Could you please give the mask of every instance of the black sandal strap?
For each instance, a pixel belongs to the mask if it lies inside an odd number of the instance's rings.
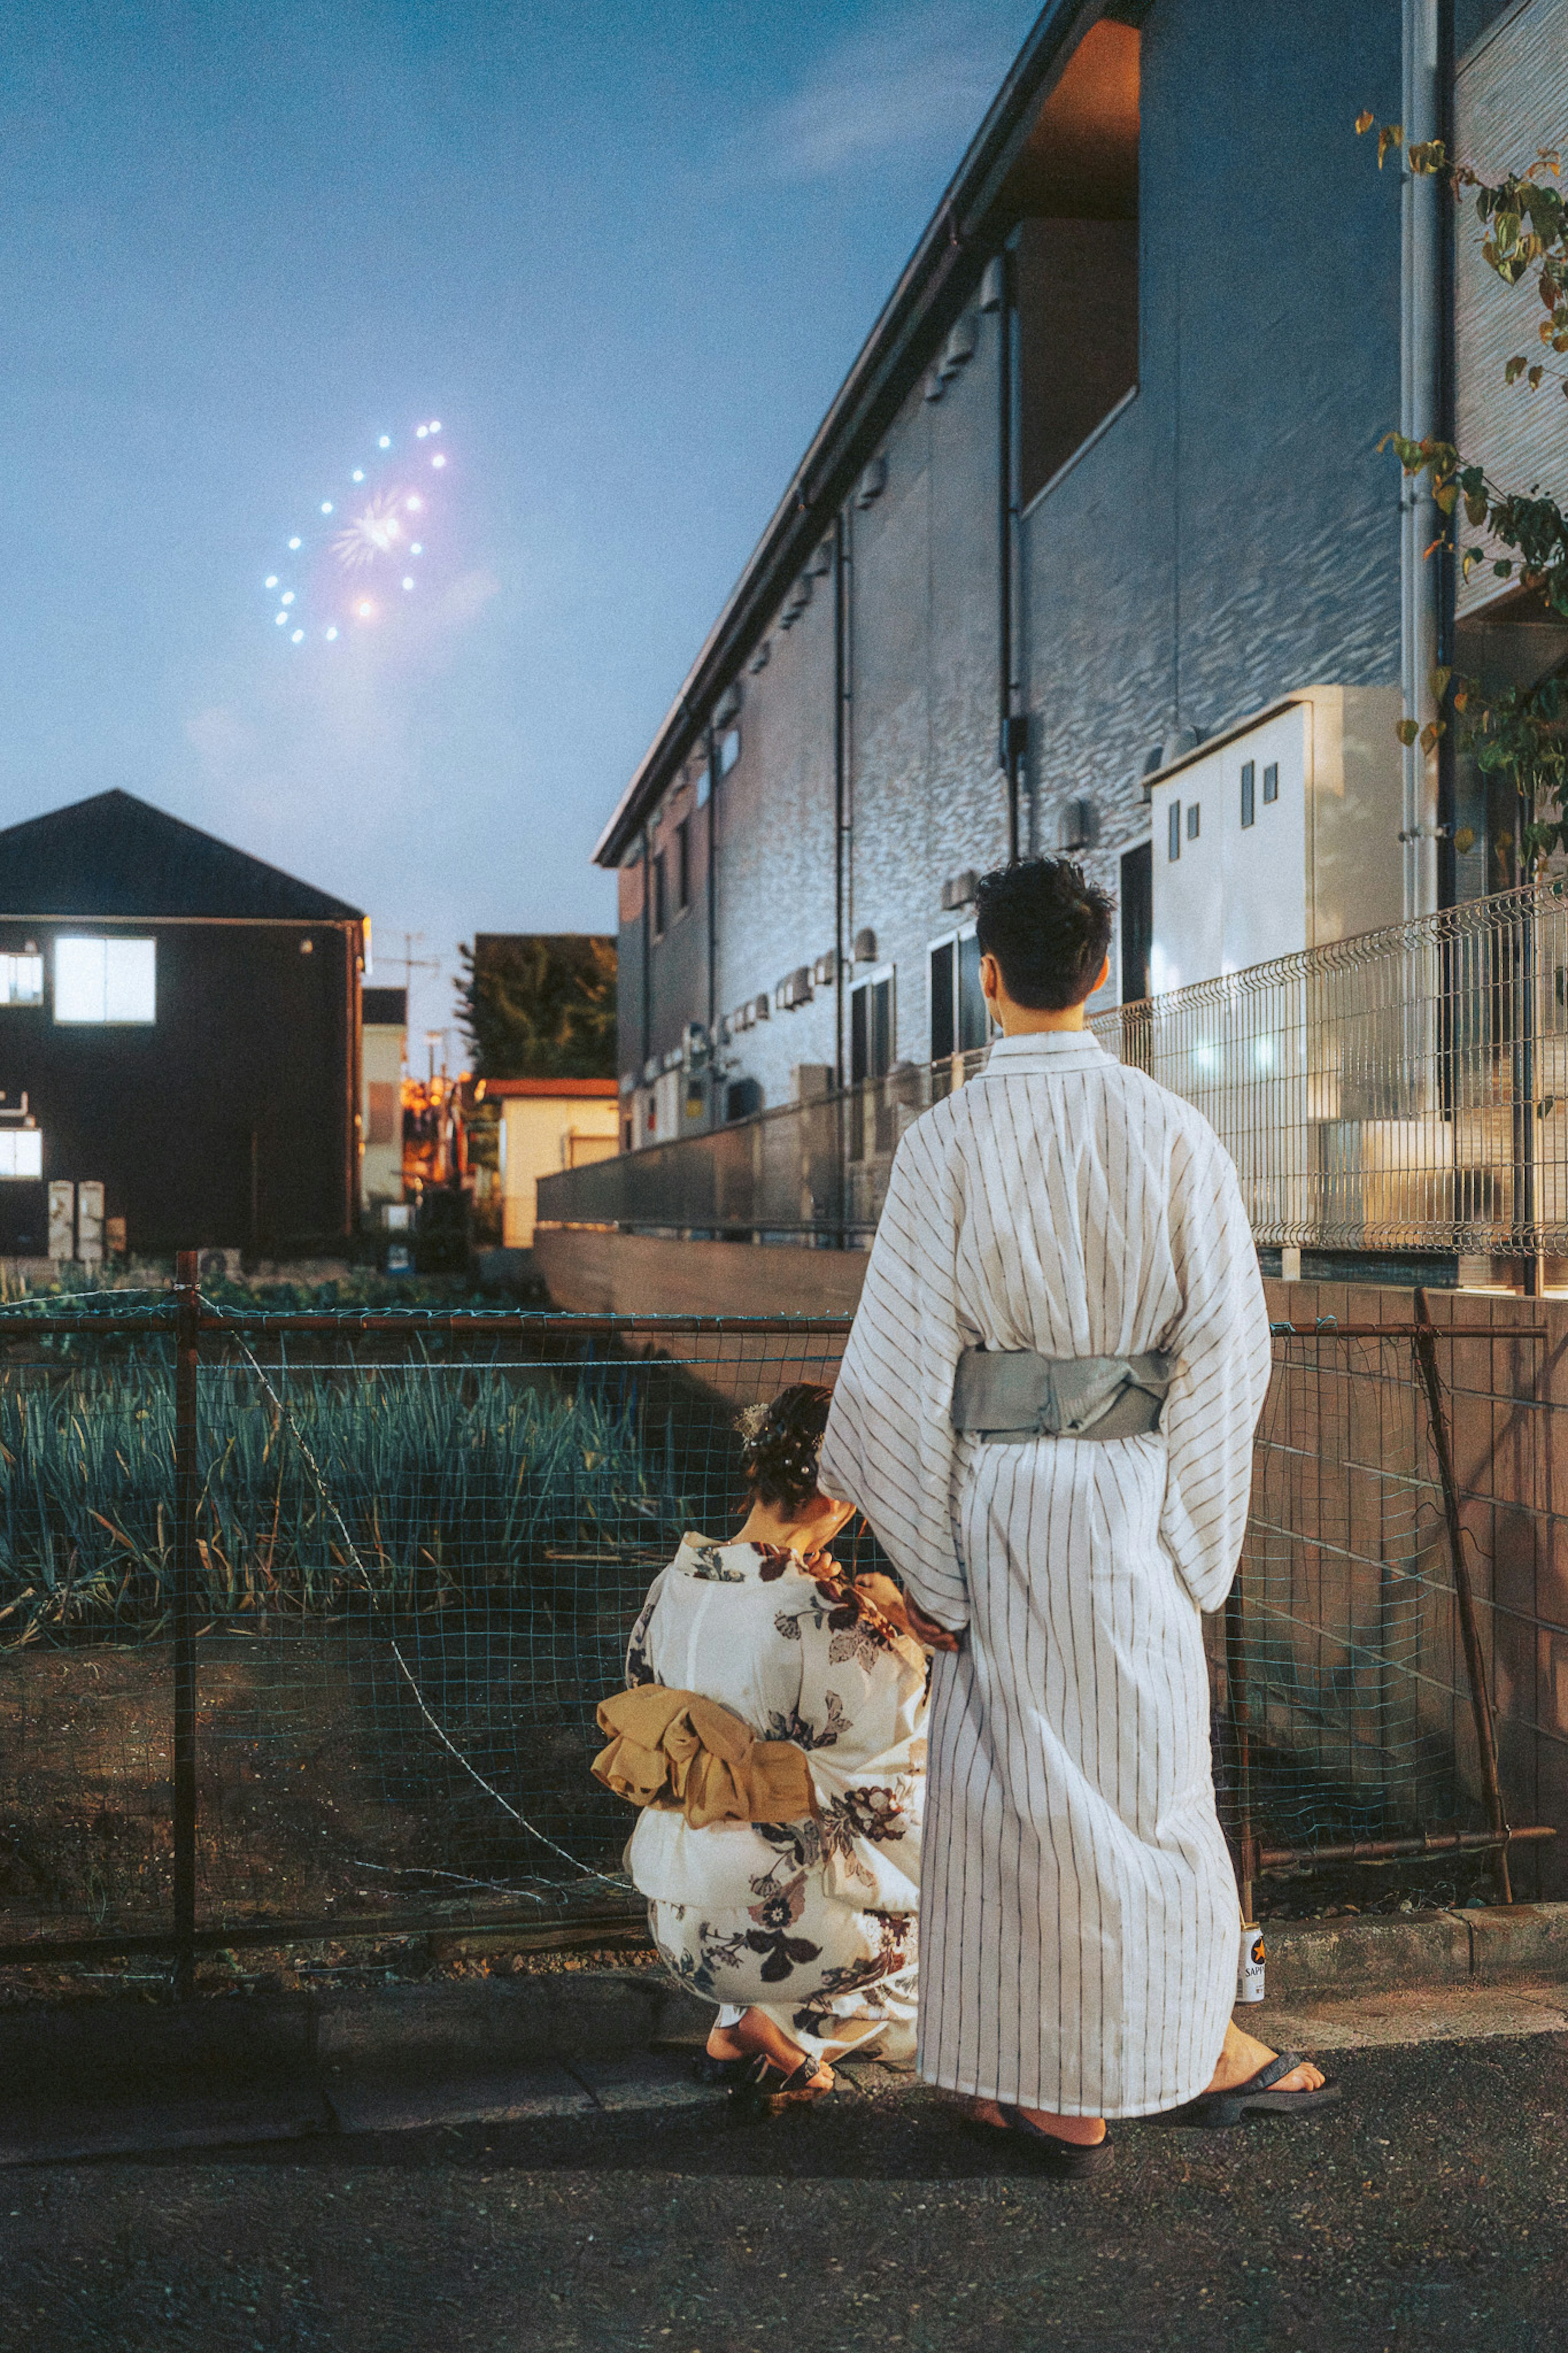
[[[1236,2087],[1236,2092],[1240,2094],[1267,2091],[1305,2063],[1300,2053],[1283,2050],[1243,2084]]]

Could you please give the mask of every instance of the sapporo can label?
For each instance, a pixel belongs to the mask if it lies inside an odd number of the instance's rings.
[[[1238,1956],[1237,1996],[1237,2004],[1255,2004],[1265,2000],[1265,1945],[1262,1930],[1255,1925],[1246,1925],[1241,1928]]]

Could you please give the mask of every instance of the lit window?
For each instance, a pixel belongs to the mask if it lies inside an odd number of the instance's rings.
[[[37,1129],[0,1128],[0,1179],[37,1179],[42,1176],[42,1134]]]
[[[39,1005],[43,997],[43,958],[35,954],[0,955],[0,1005]]]
[[[110,938],[61,935],[55,942],[55,1021],[64,1024],[150,1024],[155,1020],[155,941],[150,938]]]

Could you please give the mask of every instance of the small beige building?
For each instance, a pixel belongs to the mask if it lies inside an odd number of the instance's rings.
[[[400,987],[366,987],[362,994],[361,1202],[365,1212],[378,1212],[383,1205],[402,1203],[404,1195],[401,1087],[406,1048],[406,989]]]
[[[531,1249],[534,1238],[537,1178],[616,1155],[619,1145],[617,1082],[610,1077],[602,1079],[548,1078],[481,1081],[476,1092],[500,1104],[500,1154],[503,1209],[503,1245],[510,1249]]]

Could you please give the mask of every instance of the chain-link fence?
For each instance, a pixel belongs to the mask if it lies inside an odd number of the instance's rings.
[[[1226,1612],[1210,1628],[1220,1808],[1243,1877],[1294,1866],[1487,1855],[1496,1888],[1508,1896],[1515,1875],[1556,1888],[1564,1861],[1546,1849],[1568,1796],[1568,1691],[1537,1660],[1568,1640],[1546,1586],[1558,1546],[1549,1488],[1554,1332],[1544,1320],[1467,1327],[1449,1296],[1403,1319],[1388,1310],[1398,1294],[1372,1293],[1384,1310],[1375,1323],[1313,1317],[1275,1326],[1275,1371],[1258,1434],[1249,1522],[1239,1576]]]
[[[688,1527],[727,1533],[742,1503],[736,1409],[837,1368],[847,1319],[652,1319],[508,1314],[220,1314],[204,1308],[191,1284],[167,1304],[109,1311],[0,1310],[0,1958],[142,1947],[192,1956],[197,1945],[591,1920],[636,1908],[618,1867],[627,1815],[589,1776],[596,1701],[619,1683],[626,1637],[647,1586]],[[1243,1873],[1373,1843],[1405,1852],[1498,1841],[1503,1807],[1528,1831],[1562,1814],[1568,1729],[1568,1652],[1547,1586],[1558,1569],[1545,1338],[1512,1334],[1503,1370],[1470,1364],[1471,1338],[1431,1338],[1442,1377],[1429,1386],[1414,1327],[1372,1337],[1349,1325],[1277,1340],[1277,1375],[1260,1433],[1253,1518],[1236,1605],[1213,1629],[1221,1802]],[[1499,1716],[1495,1745],[1477,1710],[1471,1656]],[[1467,1652],[1461,1588],[1468,1583],[1477,1637]]]
[[[832,1379],[847,1325],[840,1321],[574,1318],[507,1314],[246,1316],[208,1313],[189,1293],[169,1315],[0,1317],[0,1944],[16,1958],[89,1939],[163,1944],[587,1915],[636,1904],[618,1872],[626,1813],[590,1776],[596,1701],[619,1685],[626,1636],[648,1585],[688,1528],[730,1530],[742,1499],[736,1409],[798,1380]]]

